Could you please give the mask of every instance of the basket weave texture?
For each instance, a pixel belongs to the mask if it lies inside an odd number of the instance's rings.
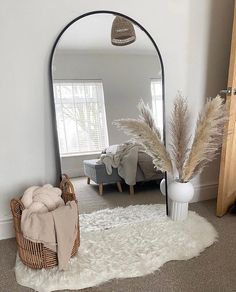
[[[111,41],[113,45],[118,46],[124,46],[128,45],[132,43],[136,40],[136,36],[134,27],[132,23],[127,19],[123,17],[119,16],[116,16],[112,24],[111,37]]]
[[[12,199],[10,204],[12,213],[17,245],[19,256],[22,262],[27,266],[34,269],[46,269],[54,267],[58,265],[57,253],[45,247],[43,243],[36,243],[24,238],[24,237],[21,231],[21,216],[24,206],[20,199]],[[77,202],[72,183],[67,175],[63,175],[60,185],[62,192],[62,197],[65,203],[73,200]],[[71,255],[71,257],[76,256],[80,243],[80,235],[79,222],[77,236],[75,240]]]

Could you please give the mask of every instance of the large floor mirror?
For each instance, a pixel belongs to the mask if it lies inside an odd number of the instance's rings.
[[[55,118],[55,128],[58,138],[58,145],[61,173],[66,173],[70,177],[79,200],[80,212],[89,212],[100,209],[139,204],[166,203],[166,198],[160,193],[160,182],[166,175],[160,171],[155,169],[151,158],[127,136],[113,125],[114,120],[124,118],[138,118],[139,113],[137,107],[140,100],[149,105],[157,124],[165,139],[164,118],[164,77],[163,66],[160,53],[154,41],[145,29],[134,20],[122,14],[109,11],[96,11],[81,16],[74,20],[65,27],[58,37],[53,48],[51,58],[51,77]]]

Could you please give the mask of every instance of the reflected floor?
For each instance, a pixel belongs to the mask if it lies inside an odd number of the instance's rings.
[[[159,188],[159,184],[154,181],[152,182],[139,183],[134,187],[135,193],[133,196],[129,194],[129,190],[128,185],[122,184],[123,193],[118,192],[116,184],[112,184],[104,185],[103,192],[103,196],[99,195],[98,189],[98,185],[91,181],[88,186],[86,177],[72,178],[71,180],[75,188],[75,192],[78,199],[79,205],[79,213],[90,213],[97,210],[108,208],[125,207],[125,206],[141,204],[165,204],[165,197],[161,193]]]

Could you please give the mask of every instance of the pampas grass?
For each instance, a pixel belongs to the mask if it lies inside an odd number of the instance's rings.
[[[170,124],[170,128],[171,144],[170,143],[171,151],[171,155],[179,176],[179,180],[182,180],[182,176],[184,164],[189,151],[189,147],[188,149],[190,139],[189,130],[189,121],[190,119],[188,107],[186,99],[183,98],[179,92],[175,100],[171,116]]]
[[[124,130],[127,135],[131,135],[134,140],[144,146],[147,153],[153,158],[153,162],[156,168],[162,171],[172,172],[172,164],[170,156],[165,147],[159,135],[153,129],[150,124],[147,124],[144,120],[128,119],[121,119],[113,122],[117,127]]]
[[[219,95],[215,98],[207,101],[202,113],[199,116],[196,127],[194,138],[188,158],[187,158],[183,168],[183,173],[181,178],[183,181],[187,181],[191,180],[194,176],[202,171],[207,164],[215,158],[222,143],[222,137],[224,133],[224,127],[226,120],[226,108],[222,101],[221,97]]]
[[[147,153],[153,158],[153,162],[156,168],[163,171],[174,173],[173,169],[176,168],[178,174],[175,180],[182,182],[186,182],[190,180],[204,169],[208,163],[215,158],[222,143],[224,131],[224,127],[226,120],[226,107],[219,95],[216,98],[208,100],[202,112],[198,118],[192,144],[190,148],[189,119],[189,112],[187,102],[179,93],[175,100],[170,122],[170,126],[171,142],[170,146],[171,152],[169,153],[161,139],[161,135],[159,130],[156,126],[149,107],[141,101],[138,106],[140,114],[139,119],[121,119],[113,122],[118,128],[123,129],[125,133],[132,136],[136,142],[142,144],[145,148]]]

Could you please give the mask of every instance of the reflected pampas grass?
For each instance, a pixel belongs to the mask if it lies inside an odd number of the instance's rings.
[[[153,158],[153,162],[156,168],[160,170],[165,171],[172,172],[172,164],[170,156],[164,145],[163,141],[162,141],[160,136],[150,127],[150,124],[147,124],[144,120],[128,119],[121,119],[113,122],[113,124],[124,131],[127,135],[131,135],[134,140],[138,143],[144,146],[147,153]]]
[[[154,133],[161,139],[161,135],[160,131],[156,125],[153,117],[152,114],[151,110],[149,106],[144,104],[143,100],[141,100],[138,105],[138,109],[140,113],[139,118],[141,121],[145,122]]]

